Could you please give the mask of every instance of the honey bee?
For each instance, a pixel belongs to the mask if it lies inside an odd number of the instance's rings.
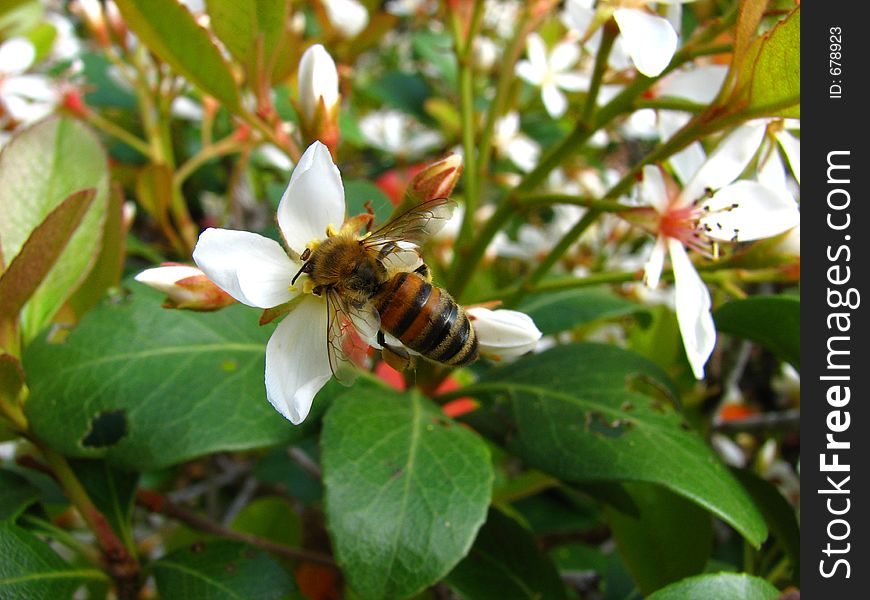
[[[466,366],[478,359],[478,342],[470,321],[461,306],[443,289],[431,283],[431,275],[418,250],[418,245],[427,237],[438,231],[451,216],[456,203],[444,198],[426,201],[396,217],[369,234],[359,237],[354,232],[342,231],[326,238],[313,250],[306,250],[300,258],[305,261],[293,282],[303,273],[308,275],[315,295],[325,296],[328,309],[327,341],[330,368],[339,381],[350,384],[356,372],[351,357],[355,330],[366,343],[382,349],[382,357],[390,365],[400,370],[408,367],[415,353],[432,361],[449,366]]]

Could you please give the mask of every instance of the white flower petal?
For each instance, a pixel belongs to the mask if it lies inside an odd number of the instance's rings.
[[[21,37],[14,37],[0,44],[0,73],[7,75],[16,75],[24,72],[33,62],[36,55],[36,51],[34,46],[27,38]]]
[[[561,117],[565,112],[567,108],[567,101],[563,93],[553,84],[544,84],[541,89],[542,101],[549,115],[554,118]]]
[[[527,40],[527,55],[530,63],[537,73],[542,74],[549,70],[546,48],[545,44],[542,38],[539,34],[533,32],[528,35]]]
[[[515,72],[520,78],[533,85],[540,85],[543,79],[543,73],[528,60],[520,60],[515,67]]]
[[[800,185],[800,140],[786,131],[782,131],[777,135],[777,139],[785,154],[795,178]]]
[[[663,268],[666,251],[666,244],[664,236],[658,236],[648,259],[644,267],[644,283],[648,288],[653,289],[657,288]]]
[[[786,168],[776,147],[770,148],[770,143],[765,143],[759,154],[766,159],[757,165],[757,180],[761,183],[772,188],[783,189],[787,186]]]
[[[316,140],[304,152],[294,170],[289,183],[280,202],[277,213],[278,223],[285,241],[291,250],[301,253],[310,241],[324,239],[327,226],[332,225],[338,228],[344,221],[345,213],[344,190],[339,170],[333,162],[327,146]]]
[[[685,350],[696,379],[704,379],[704,367],[715,346],[716,338],[715,326],[710,312],[711,302],[709,291],[690,260],[683,245],[676,239],[668,239],[668,248],[674,273],[676,293],[676,313]]]
[[[645,12],[641,10],[620,8],[615,10],[613,15],[622,34],[626,50],[631,57],[638,71],[647,76],[652,77],[659,75],[669,64],[676,50],[678,38],[676,33],[670,23],[665,19]]]
[[[326,10],[329,19],[333,26],[345,37],[353,37],[359,34],[368,25],[369,19],[368,12],[364,5],[355,0],[323,0],[323,4]]]
[[[559,73],[555,75],[554,79],[558,87],[568,91],[585,91],[589,89],[590,81],[590,76],[577,72],[569,72],[567,73]]]
[[[299,424],[307,417],[314,397],[332,375],[329,364],[326,339],[327,309],[325,302],[321,299],[311,296],[304,299],[280,322],[267,344],[266,355],[265,382],[268,400],[283,416],[295,424]]]
[[[561,72],[565,71],[575,64],[580,56],[580,49],[578,43],[571,41],[567,41],[556,44],[549,56],[549,64],[552,71],[557,72]]]
[[[800,214],[797,203],[784,188],[772,188],[755,181],[741,180],[722,189],[704,204],[709,214],[700,220],[702,226],[706,228],[708,237],[724,241],[750,241],[774,236],[794,227],[800,223]]]
[[[291,280],[299,266],[292,262],[279,244],[273,240],[250,232],[210,228],[202,232],[193,253],[193,259],[210,280],[237,300],[247,305],[262,308],[271,308],[289,300],[295,295],[289,290]]]
[[[466,310],[476,333],[481,353],[501,358],[506,358],[519,356],[533,350],[543,334],[537,327],[531,317],[522,312],[502,309],[493,311],[483,307],[473,307]]]
[[[728,70],[727,65],[708,65],[689,70],[680,70],[669,74],[656,85],[657,97],[677,97],[701,104],[709,104],[717,95],[723,83]]]
[[[523,136],[519,136],[511,140],[507,147],[506,154],[511,161],[524,172],[529,172],[536,166],[540,153],[540,146],[530,138]]]
[[[339,79],[335,62],[331,56],[321,44],[316,44],[309,47],[303,54],[300,60],[298,73],[299,100],[303,118],[309,123],[313,122],[316,114],[316,110],[322,97],[326,110],[330,111],[339,99]]]
[[[659,168],[653,165],[646,165],[643,169],[643,176],[640,186],[640,196],[641,200],[650,205],[660,214],[664,214],[668,209],[670,202],[666,185],[662,174]]]
[[[683,191],[683,197],[688,201],[692,201],[702,196],[707,189],[717,190],[734,181],[744,170],[757,151],[763,139],[766,127],[766,120],[756,120],[738,127],[723,140],[719,144],[711,154],[706,162],[686,185]]]

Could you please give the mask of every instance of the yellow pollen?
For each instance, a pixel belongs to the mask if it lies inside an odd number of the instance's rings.
[[[314,287],[315,287],[313,282],[309,279],[308,279],[304,281],[303,286],[303,293],[310,294],[314,293],[313,292]]]
[[[294,293],[298,291],[298,287],[295,285],[289,285],[287,290],[293,293]]]
[[[330,223],[327,227],[326,230],[326,236],[328,237],[332,237],[338,234],[339,230],[336,229],[334,225]]]
[[[321,243],[321,240],[314,239],[306,244],[306,248],[310,249],[312,252],[316,251],[319,247]]]

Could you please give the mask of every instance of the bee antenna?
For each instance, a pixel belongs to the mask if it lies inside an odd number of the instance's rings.
[[[301,274],[305,271],[309,264],[309,262],[305,262],[299,270],[292,279],[291,281],[291,285],[295,285],[296,280],[298,279]]]

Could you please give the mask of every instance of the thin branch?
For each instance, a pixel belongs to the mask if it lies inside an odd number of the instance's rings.
[[[161,514],[182,522],[198,530],[220,537],[241,541],[261,548],[267,551],[296,560],[316,563],[332,567],[337,567],[333,557],[318,552],[284,545],[256,536],[233,530],[209,520],[194,512],[177,505],[161,494],[150,490],[140,489],[136,495],[136,504],[151,512]]]

